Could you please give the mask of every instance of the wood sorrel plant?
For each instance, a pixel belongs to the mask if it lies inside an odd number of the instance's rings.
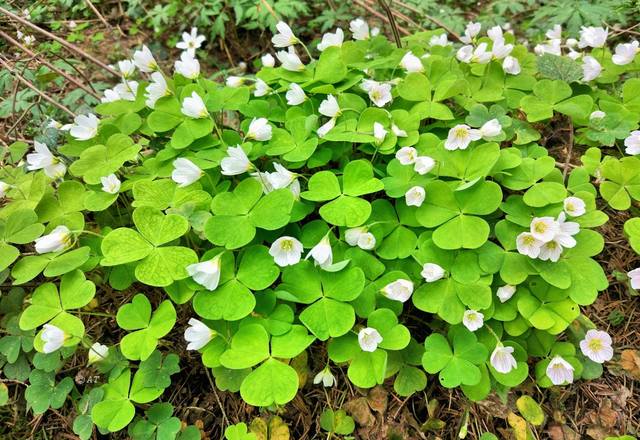
[[[178,348],[161,343],[168,334],[184,332],[186,349],[199,351],[218,388],[238,392],[251,405],[267,407],[291,402],[301,385],[292,361],[312,346],[326,345],[327,357],[314,381],[331,387],[336,382],[331,370],[343,366],[352,384],[366,389],[389,380],[403,397],[426,388],[427,373],[448,388],[459,387],[472,400],[481,400],[494,390],[503,393],[531,377],[541,388],[597,377],[612,356],[611,339],[581,315],[580,307],[592,304],[609,282],[596,257],[605,243],[596,229],[609,220],[597,203],[624,211],[640,198],[640,160],[606,147],[626,147],[627,155],[639,154],[640,85],[638,60],[627,46],[608,51],[605,30],[585,28],[578,43],[564,42],[558,28],[533,53],[496,27],[482,37],[479,25],[471,23],[462,38],[466,46],[451,45],[441,30],[406,37],[403,49],[372,33],[362,19],[350,23],[354,40],[344,41],[343,31],[325,35],[317,49],[305,47],[283,22],[273,40],[279,52],[263,59],[264,67],[253,77],[229,78],[225,86],[202,77],[195,53],[202,42],[193,34],[172,75],[161,70],[146,46],[118,65],[123,78],[91,115],[77,116],[61,145],[36,144],[33,152],[22,142],[10,147],[1,173],[3,204],[0,210],[0,268],[15,287],[36,281],[39,287],[12,290],[3,308],[6,333],[0,342],[6,376],[30,381],[26,399],[36,414],[61,406],[73,385],[67,376],[56,383],[56,374],[74,352],[84,353],[105,378],[104,384],[86,384],[74,428],[82,438],[89,438],[94,423],[102,432],[122,430],[135,418],[136,406],[159,399],[179,369]],[[116,321],[124,336],[115,340],[90,324],[107,286],[115,290],[162,291],[167,297],[154,303],[140,292],[117,310]],[[579,166],[558,162],[541,143],[553,127],[568,134],[561,139],[569,154],[588,147]],[[175,424],[170,404],[147,411],[149,419]],[[640,247],[639,229],[633,219],[625,229],[636,249]],[[192,318],[176,326],[177,308]]]

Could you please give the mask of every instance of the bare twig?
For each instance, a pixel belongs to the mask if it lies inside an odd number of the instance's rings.
[[[87,5],[99,19],[108,29],[112,29],[112,27],[103,16],[90,0],[84,0]],[[123,37],[124,35],[121,30],[121,29],[118,28],[118,29]]]
[[[573,121],[570,119],[569,135],[567,156],[565,160],[563,172],[563,180],[566,180],[567,175],[570,168],[571,157],[573,148],[574,141],[573,138]]]
[[[78,87],[97,98],[100,96],[92,90],[76,79],[68,75],[66,72],[50,63],[45,59],[38,58],[38,54],[36,54],[28,48],[13,38],[4,31],[0,30],[0,36],[7,40],[9,43],[15,46],[30,56],[38,59],[38,61],[50,69],[62,76],[70,82],[74,84]]]
[[[57,36],[45,30],[0,6],[0,13],[1,13],[43,35],[59,43],[69,50],[89,60],[113,75],[119,76],[117,72],[106,64],[95,57],[82,50],[76,46]]]
[[[27,80],[21,75],[12,68],[1,56],[0,59],[0,65],[9,71],[17,80],[26,86],[31,89],[44,99],[59,109],[64,111],[73,117],[76,117],[75,113],[63,105],[59,103],[40,90]]]
[[[394,15],[388,3],[384,0],[378,0],[378,3],[386,13],[394,38],[397,47],[400,48],[402,47],[402,44],[398,28],[395,19]]]
[[[460,35],[452,29],[439,20],[423,12],[418,10],[414,7],[403,2],[398,0],[393,0],[397,5],[425,18],[445,30],[450,34],[457,40],[460,41]]]
[[[363,0],[354,0],[354,2],[364,9],[366,10],[373,15],[388,23],[389,23],[389,19],[385,15],[374,9],[367,3]],[[399,28],[398,30],[405,35],[410,35],[410,32],[403,28]]]

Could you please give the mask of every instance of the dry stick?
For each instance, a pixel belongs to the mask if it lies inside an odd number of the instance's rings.
[[[368,4],[366,3],[362,0],[354,0],[354,2],[364,9],[368,11],[368,12],[386,22],[389,22],[388,18],[385,15],[374,9]],[[399,28],[400,32],[407,36],[411,34],[404,28]]]
[[[445,30],[450,34],[457,40],[460,41],[460,35],[452,29],[439,20],[433,17],[418,10],[414,7],[406,4],[399,0],[395,0],[395,3],[399,6],[409,10],[410,11],[423,17],[437,25]]]
[[[34,30],[59,43],[68,49],[91,61],[105,70],[115,76],[119,76],[117,72],[106,64],[76,46],[57,36],[43,29],[0,6],[0,13],[5,15]]]
[[[385,12],[389,21],[392,31],[397,48],[402,48],[402,44],[400,36],[393,12],[391,10],[388,3],[384,0],[378,0],[378,3],[382,8]]]
[[[563,174],[563,181],[565,181],[570,167],[570,164],[574,141],[573,140],[573,123],[570,119],[569,138],[568,142],[569,142],[568,148],[567,157],[565,160]]]
[[[59,68],[50,63],[45,59],[38,59],[38,61],[50,69],[54,71],[83,90],[97,98],[100,96],[92,90],[76,79],[70,76],[65,72]],[[17,47],[28,55],[34,58],[38,58],[38,55],[14,39],[4,31],[0,30],[0,37],[5,38],[8,42]]]
[[[93,12],[99,19],[108,29],[112,29],[113,28],[107,21],[99,11],[93,4],[90,0],[85,0],[85,2]],[[121,29],[118,28],[118,29],[123,37],[124,35]]]
[[[0,56],[0,65],[6,69],[17,79],[26,86],[34,91],[44,99],[59,109],[64,111],[73,117],[77,116],[72,111],[63,105],[57,102],[46,94],[37,88],[31,83],[9,66],[9,64]]]

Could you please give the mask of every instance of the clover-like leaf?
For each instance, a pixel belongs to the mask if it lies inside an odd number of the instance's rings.
[[[175,309],[170,301],[166,300],[161,303],[155,311],[151,314],[151,304],[145,295],[137,294],[130,303],[123,305],[118,311],[116,318],[119,326],[126,330],[136,330],[121,339],[121,350],[124,356],[133,360],[146,360],[154,351],[160,338],[164,337],[172,329],[176,319]]]

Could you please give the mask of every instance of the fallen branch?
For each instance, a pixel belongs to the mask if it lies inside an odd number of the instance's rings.
[[[8,71],[20,82],[26,86],[31,89],[44,99],[59,109],[66,112],[73,117],[76,117],[75,113],[63,105],[59,103],[40,90],[27,80],[21,75],[12,68],[4,59],[5,58],[0,57],[0,65]]]
[[[1,13],[43,35],[59,43],[69,50],[91,61],[111,74],[115,76],[119,76],[117,72],[106,64],[93,56],[84,51],[76,46],[57,36],[39,27],[27,20],[13,13],[2,7],[0,7],[0,13]]]
[[[28,55],[34,58],[38,58],[38,61],[45,66],[62,76],[70,82],[74,84],[78,87],[82,89],[96,98],[99,98],[99,95],[92,90],[76,79],[70,76],[65,72],[61,69],[48,62],[46,59],[40,59],[37,54],[36,54],[28,48],[13,38],[4,31],[0,30],[0,36],[2,37],[10,43],[24,52]]]

